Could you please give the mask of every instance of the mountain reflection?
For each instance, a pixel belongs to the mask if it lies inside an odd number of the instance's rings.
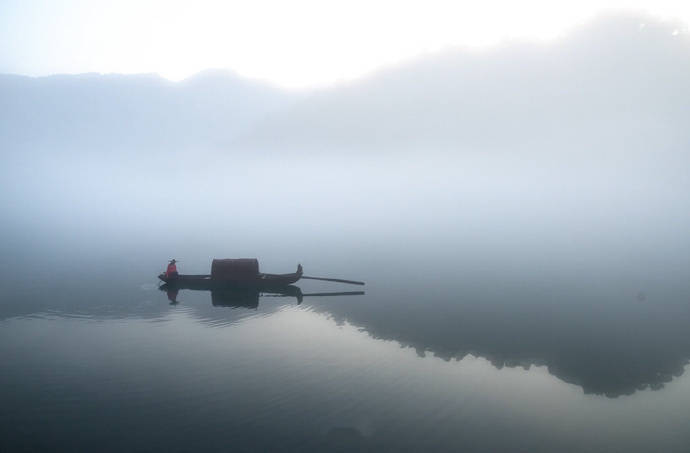
[[[365,330],[372,338],[397,341],[401,346],[414,348],[421,357],[429,353],[446,360],[459,360],[468,355],[487,358],[496,368],[546,366],[551,374],[563,381],[580,386],[585,393],[617,397],[645,389],[659,390],[675,377],[682,375],[690,357],[690,339],[686,334],[686,327],[690,321],[690,304],[677,296],[683,289],[660,292],[654,297],[639,298],[640,291],[621,294],[595,287],[582,290],[557,286],[551,290],[539,291],[507,285],[494,287],[467,284],[450,288],[446,285],[419,285],[369,291],[366,299],[354,298],[346,304],[325,304],[315,298],[311,307],[332,317],[338,323],[347,322]],[[260,297],[294,297],[300,303],[304,294],[295,286],[273,294],[261,294],[257,291],[211,292],[212,305],[257,309]],[[224,316],[220,313],[204,311],[204,318]]]
[[[627,281],[598,283],[584,278],[578,286],[569,281],[549,281],[549,286],[536,281],[507,283],[494,275],[483,278],[467,275],[463,281],[441,275],[406,278],[400,266],[401,275],[388,276],[370,269],[365,272],[373,280],[364,297],[347,297],[337,302],[327,296],[363,295],[362,292],[314,292],[310,283],[302,288],[293,286],[271,293],[250,290],[232,291],[197,291],[183,289],[176,294],[168,294],[168,287],[142,283],[150,273],[133,271],[116,282],[108,278],[93,276],[77,284],[66,279],[30,281],[25,285],[16,280],[5,286],[5,301],[0,307],[0,319],[47,314],[51,316],[76,316],[97,319],[165,319],[172,308],[166,302],[177,301],[188,315],[210,326],[219,327],[230,326],[258,311],[262,316],[274,314],[287,301],[326,315],[338,324],[346,322],[368,333],[372,338],[395,341],[404,347],[414,348],[421,357],[428,353],[449,361],[469,355],[486,358],[497,368],[542,365],[560,380],[580,386],[585,393],[614,397],[631,394],[642,389],[656,390],[683,373],[690,356],[690,338],[687,334],[690,312],[685,283],[648,285],[640,289]]]
[[[690,319],[690,305],[682,300],[638,300],[633,293],[629,301],[615,299],[592,301],[582,300],[528,299],[526,294],[517,293],[505,299],[482,297],[477,293],[468,300],[437,287],[415,295],[416,303],[408,304],[400,302],[405,295],[369,292],[369,308],[353,304],[321,307],[338,322],[348,322],[361,328],[377,339],[397,341],[401,346],[414,348],[421,357],[429,353],[446,360],[459,360],[468,355],[486,358],[497,368],[514,367],[546,366],[551,374],[566,382],[580,386],[585,393],[616,397],[649,388],[656,391],[676,377],[682,375],[690,354],[690,339],[687,335],[687,326]]]

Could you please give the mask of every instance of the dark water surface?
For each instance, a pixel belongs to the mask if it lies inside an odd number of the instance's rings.
[[[687,452],[690,448],[690,378],[686,372],[690,351],[690,246],[685,195],[645,173],[622,187],[593,177],[578,185],[561,179],[531,187],[527,176],[508,185],[501,174],[474,180],[458,166],[447,171],[393,168],[383,181],[375,170],[342,170],[342,164],[304,172],[297,178],[276,179],[257,168],[215,200],[234,201],[219,212],[217,202],[201,207],[183,203],[218,187],[198,181],[173,204],[155,191],[137,192],[146,179],[91,190],[97,176],[56,193],[40,192],[46,206],[15,202],[0,257],[0,451],[362,451]],[[182,273],[207,273],[213,257],[259,257],[264,272],[292,272],[299,261],[307,274],[366,280],[365,295],[332,297],[268,297],[224,301],[204,292],[182,290],[175,306],[157,286],[156,276],[171,256],[177,258]],[[303,293],[360,290],[348,285],[301,281]],[[500,190],[490,189],[498,181],[506,185]]]
[[[530,273],[506,266],[476,268],[456,257],[455,268],[417,256],[383,262],[342,260],[329,266],[304,264],[309,273],[367,279],[364,296],[307,297],[299,306],[295,298],[260,297],[257,302],[212,300],[209,292],[180,291],[178,305],[170,305],[166,293],[158,290],[154,276],[162,265],[150,258],[75,263],[50,274],[4,280],[0,338],[2,406],[0,425],[1,451],[63,450],[82,451],[315,450],[336,448],[359,450],[576,451],[686,451],[690,443],[690,381],[684,372],[690,353],[690,289],[686,281],[647,280],[588,272],[568,279],[564,270],[530,268]],[[299,284],[304,292],[360,289],[341,285],[305,281]],[[193,267],[182,259],[181,270]],[[190,272],[205,271],[201,264]]]

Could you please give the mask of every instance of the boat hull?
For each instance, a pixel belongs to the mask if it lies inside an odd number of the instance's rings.
[[[170,286],[182,289],[205,289],[242,288],[276,288],[285,287],[297,282],[302,276],[301,272],[287,274],[270,274],[260,273],[254,276],[242,276],[234,279],[230,278],[226,279],[214,279],[209,275],[186,275],[182,274],[169,277],[164,274],[160,274],[158,278]]]

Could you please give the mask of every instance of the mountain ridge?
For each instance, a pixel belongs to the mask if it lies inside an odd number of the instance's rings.
[[[197,143],[222,144],[266,112],[282,108],[293,100],[294,95],[270,86],[242,78],[229,72],[221,73],[215,72],[210,78],[208,73],[179,82],[172,82],[156,74],[141,74],[133,75],[89,73],[70,75],[62,74],[40,77],[33,77],[10,74],[0,74],[0,98],[4,102],[0,112],[0,133],[9,144],[90,145],[110,146]]]
[[[678,33],[677,25],[638,15],[602,17],[550,43],[513,42],[482,52],[455,50],[422,56],[341,85],[307,92],[292,92],[224,70],[207,69],[176,83],[151,73],[132,75],[91,73],[37,77],[0,74],[0,133],[11,146],[42,144],[76,146],[186,146],[209,145],[225,152],[264,150],[283,152],[332,148],[355,150],[417,149],[431,147],[452,152],[509,150],[513,152],[566,148],[582,150],[683,150],[690,144],[690,131],[685,120],[690,112],[690,41],[687,33]]]
[[[548,43],[515,42],[484,52],[451,51],[427,56],[380,71],[373,75],[334,90],[321,91],[299,101],[286,112],[267,116],[236,141],[236,146],[315,148],[338,146],[345,148],[400,147],[423,147],[448,148],[453,150],[546,148],[561,144],[583,148],[633,146],[641,149],[660,142],[667,148],[690,142],[683,120],[690,102],[690,41],[686,34],[678,34],[674,25],[635,15],[601,18],[556,41]]]

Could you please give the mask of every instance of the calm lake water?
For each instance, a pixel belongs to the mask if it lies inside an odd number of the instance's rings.
[[[132,207],[112,206],[113,194],[84,208],[45,208],[36,216],[53,223],[50,232],[30,221],[31,213],[18,206],[2,247],[0,323],[0,451],[495,451],[687,452],[690,448],[690,376],[686,373],[690,350],[690,291],[687,224],[680,200],[639,204],[638,194],[623,189],[601,199],[579,190],[574,203],[565,182],[553,200],[528,196],[541,190],[505,190],[501,198],[470,183],[456,188],[449,173],[414,180],[405,176],[381,181],[360,177],[357,187],[343,169],[330,174],[323,170],[315,177],[305,170],[301,177],[281,183],[280,206],[271,205],[270,186],[260,195],[250,195],[222,212],[164,204],[159,194]],[[264,272],[292,272],[299,261],[308,275],[366,280],[366,287],[308,281],[297,283],[303,293],[365,290],[365,295],[296,297],[264,297],[224,300],[206,292],[181,290],[174,305],[157,286],[156,276],[174,256],[182,273],[206,273],[213,257],[258,257]],[[331,178],[349,182],[320,193],[307,190]],[[70,216],[54,213],[74,209]]]

